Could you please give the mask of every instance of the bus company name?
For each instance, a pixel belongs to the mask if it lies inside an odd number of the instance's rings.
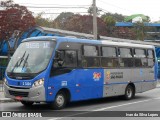
[[[113,72],[107,71],[106,76],[107,81],[108,80],[113,79],[119,79],[123,78],[123,72]]]

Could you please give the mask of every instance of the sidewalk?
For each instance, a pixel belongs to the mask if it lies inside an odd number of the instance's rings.
[[[0,84],[0,103],[5,102],[15,102],[15,100],[9,98],[5,98],[3,90],[3,86],[2,85],[4,84]]]
[[[0,92],[0,103],[5,102],[15,102],[15,100],[9,98],[5,98],[4,93],[5,92]]]

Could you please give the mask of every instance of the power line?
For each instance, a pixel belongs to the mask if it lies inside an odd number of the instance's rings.
[[[68,5],[56,4],[40,4],[28,3],[17,3],[24,6],[26,6],[26,4],[33,5],[43,5],[56,6],[78,6],[76,7],[82,6],[80,7],[84,6],[82,7],[87,6],[91,6],[89,5]]]
[[[113,6],[113,7],[121,9],[126,11],[133,12],[135,11],[125,9],[125,8],[120,7],[110,3],[106,2],[107,1],[98,0],[98,1],[107,5]]]
[[[102,8],[98,7],[97,8],[101,10],[102,10],[102,12],[106,13],[107,14],[108,13],[112,13]],[[114,16],[115,18],[120,19],[118,17]]]
[[[45,14],[62,14],[60,13],[42,13],[42,15]],[[73,12],[76,13],[89,13],[87,12]],[[32,13],[35,14],[40,14],[38,13]]]
[[[83,8],[88,9],[88,7],[64,7],[50,6],[46,6],[48,7],[42,6],[26,6],[24,7],[31,8],[50,8],[52,9],[57,8],[66,9],[79,8],[77,9]],[[3,6],[2,6],[0,7],[7,8]],[[12,5],[11,7],[13,7]]]

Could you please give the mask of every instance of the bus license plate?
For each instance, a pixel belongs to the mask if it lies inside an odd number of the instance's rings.
[[[15,99],[18,100],[22,100],[22,97],[20,96],[16,96]]]

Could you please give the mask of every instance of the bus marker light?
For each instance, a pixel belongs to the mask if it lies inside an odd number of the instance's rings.
[[[81,85],[80,84],[76,84],[77,87]]]
[[[50,92],[49,95],[52,95],[54,93]]]
[[[54,89],[54,87],[52,86],[50,87],[47,88],[49,89]]]

